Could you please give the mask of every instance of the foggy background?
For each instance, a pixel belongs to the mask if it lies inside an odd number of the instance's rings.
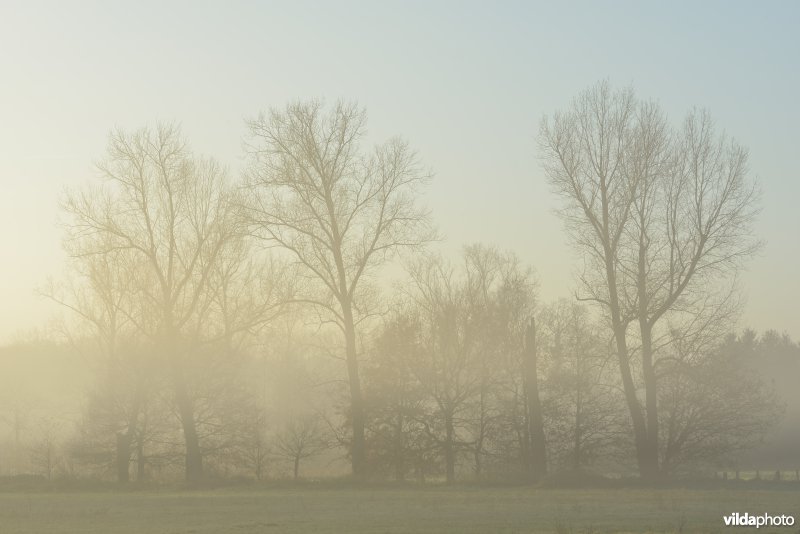
[[[800,3],[679,3],[263,2],[22,3],[0,1],[0,494],[0,519],[24,532],[34,516],[74,521],[128,512],[131,531],[148,506],[202,486],[217,507],[215,486],[229,486],[244,514],[227,509],[202,527],[213,533],[254,512],[292,516],[239,525],[249,533],[306,520],[308,488],[333,489],[310,496],[308,505],[334,511],[330,528],[349,531],[369,484],[394,490],[367,502],[382,524],[438,520],[438,499],[453,499],[452,518],[479,532],[548,517],[541,531],[578,532],[530,505],[556,509],[594,533],[596,511],[607,507],[605,531],[644,529],[666,531],[710,531],[730,509],[729,487],[756,513],[775,502],[792,512],[800,482],[800,324],[797,320],[800,210],[798,22]],[[37,514],[46,499],[13,500],[41,490],[85,488]],[[199,501],[159,523],[203,521]],[[250,491],[263,491],[277,506],[253,506]],[[106,492],[117,504],[91,504]]]
[[[478,2],[440,3],[349,2],[342,4],[295,2],[291,4],[144,2],[133,5],[98,2],[44,3],[2,2],[0,21],[0,118],[0,172],[4,188],[0,200],[0,240],[6,250],[0,271],[0,340],[11,341],[17,334],[41,327],[58,310],[32,291],[49,276],[58,276],[63,260],[58,227],[58,199],[64,188],[90,182],[96,175],[91,164],[101,156],[111,127],[134,129],[157,120],[179,121],[195,152],[215,156],[235,176],[242,167],[243,119],[299,98],[353,99],[369,111],[368,140],[376,142],[397,134],[409,140],[436,176],[423,198],[446,240],[441,246],[452,255],[465,243],[483,242],[514,251],[537,270],[544,299],[570,296],[574,260],[553,211],[558,204],[545,182],[535,145],[540,117],[561,108],[576,92],[606,77],[616,86],[633,85],[640,97],[656,99],[675,122],[694,106],[708,108],[722,127],[750,150],[750,165],[763,190],[763,210],[755,229],[767,244],[742,277],[748,302],[741,322],[758,330],[773,329],[800,338],[794,305],[800,295],[798,276],[800,212],[792,207],[798,195],[800,164],[794,155],[800,127],[800,109],[794,101],[800,87],[794,32],[798,5],[780,1],[764,7],[750,2],[717,2],[660,5],[632,2],[556,4],[513,2],[490,5]]]

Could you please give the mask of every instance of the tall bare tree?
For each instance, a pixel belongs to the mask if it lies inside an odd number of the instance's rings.
[[[135,283],[144,312],[127,316],[142,334],[148,337],[164,362],[174,388],[175,401],[184,436],[187,481],[196,481],[202,477],[202,455],[198,435],[195,409],[189,377],[192,366],[192,352],[197,346],[197,334],[205,330],[200,327],[215,296],[211,284],[228,254],[238,259],[244,234],[235,210],[224,169],[215,161],[192,156],[177,127],[172,125],[160,125],[154,129],[145,128],[132,133],[117,130],[110,135],[107,156],[98,166],[103,181],[101,185],[69,193],[64,206],[69,217],[68,228],[70,241],[82,241],[81,255],[102,255],[124,250],[136,269]]]
[[[454,482],[459,456],[466,451],[473,454],[475,476],[485,475],[486,461],[491,460],[499,442],[502,422],[509,418],[503,405],[518,405],[522,416],[513,418],[522,428],[518,458],[532,475],[544,475],[545,449],[538,390],[538,375],[530,367],[536,367],[534,343],[525,343],[526,326],[534,311],[535,284],[530,269],[526,269],[513,254],[503,254],[492,247],[474,245],[464,248],[463,268],[456,269],[440,257],[431,255],[420,259],[411,266],[408,305],[415,329],[415,350],[407,352],[406,359],[409,370],[416,379],[430,406],[424,420],[426,432],[443,457],[447,483]],[[516,383],[524,383],[524,392],[511,404],[506,397]]]
[[[141,357],[142,350],[132,350],[136,342],[136,332],[129,318],[135,313],[135,266],[125,250],[115,249],[110,241],[103,243],[97,240],[108,240],[107,234],[79,239],[67,239],[64,244],[69,257],[70,278],[60,286],[51,281],[41,292],[47,297],[73,312],[83,324],[89,327],[88,337],[93,341],[92,349],[100,354],[103,386],[92,394],[94,404],[103,409],[102,417],[93,417],[100,428],[114,438],[116,446],[115,457],[117,480],[123,483],[128,482],[132,449],[139,430],[140,419],[143,415],[148,378],[147,366]],[[98,248],[109,250],[102,254],[94,253]]]
[[[618,374],[613,367],[613,352],[604,328],[590,315],[587,307],[580,303],[563,299],[550,304],[541,315],[541,342],[547,361],[545,389],[555,416],[549,435],[559,468],[579,472],[620,445],[627,427],[622,399],[617,393]]]
[[[465,294],[468,320],[466,328],[475,346],[475,370],[479,378],[478,393],[473,401],[472,447],[475,457],[475,473],[481,477],[484,457],[489,457],[490,443],[495,440],[500,413],[499,398],[505,394],[500,392],[504,371],[519,375],[524,401],[522,408],[524,427],[521,455],[529,477],[535,480],[546,473],[546,452],[543,417],[539,389],[538,355],[534,319],[536,296],[533,270],[524,266],[513,253],[500,251],[492,246],[474,244],[464,248],[464,268],[465,280],[461,289]]]
[[[707,112],[690,113],[681,129],[671,129],[657,104],[637,100],[631,90],[615,91],[604,81],[577,96],[568,110],[542,122],[540,142],[546,175],[557,194],[564,199],[563,217],[574,244],[583,254],[582,297],[600,304],[607,313],[616,344],[618,364],[633,427],[639,470],[643,478],[652,479],[659,477],[658,348],[668,341],[676,322],[694,326],[711,323],[697,317],[721,317],[712,301],[721,294],[718,305],[727,307],[729,289],[720,285],[759,247],[752,235],[752,223],[757,210],[757,190],[748,173],[746,149],[716,132]],[[639,384],[644,389],[644,405],[638,396]]]
[[[410,300],[419,330],[417,342],[421,349],[408,355],[410,369],[430,401],[433,408],[424,420],[425,431],[438,449],[444,461],[446,481],[449,485],[455,482],[458,457],[467,447],[471,433],[467,427],[473,421],[470,403],[480,396],[481,386],[477,341],[480,337],[471,335],[469,320],[471,311],[461,274],[440,256],[429,255],[418,260],[411,268]]]
[[[251,136],[248,147],[250,158],[248,214],[254,233],[272,245],[282,247],[300,268],[306,284],[305,291],[297,300],[312,305],[341,330],[344,340],[352,423],[352,469],[355,476],[363,476],[365,465],[365,418],[359,369],[358,325],[367,315],[365,294],[368,280],[398,249],[419,246],[432,238],[428,213],[417,206],[415,193],[429,178],[429,174],[422,169],[415,154],[404,141],[394,139],[367,152],[362,149],[366,117],[365,112],[354,105],[338,103],[328,111],[320,102],[294,103],[281,110],[274,110],[248,122]]]

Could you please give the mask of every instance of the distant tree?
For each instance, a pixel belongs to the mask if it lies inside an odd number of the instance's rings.
[[[522,267],[514,255],[501,253],[490,247],[475,245],[465,248],[462,268],[457,268],[436,255],[422,258],[410,268],[411,280],[408,291],[408,306],[417,329],[415,342],[418,348],[407,355],[409,368],[420,385],[433,409],[427,411],[424,428],[439,449],[444,462],[446,479],[450,484],[454,481],[458,456],[466,452],[473,454],[475,475],[482,476],[485,460],[493,455],[509,404],[506,399],[509,390],[516,391],[516,428],[520,428],[518,456],[528,470],[536,471],[532,455],[545,455],[544,444],[531,438],[531,429],[542,428],[535,423],[538,395],[531,382],[530,355],[526,348],[534,349],[533,344],[525,342],[526,326],[533,313],[534,287],[531,271]]]
[[[657,104],[637,100],[631,90],[614,91],[604,81],[580,94],[566,111],[542,121],[540,143],[546,176],[555,191],[564,201],[563,218],[574,245],[582,252],[584,268],[580,277],[582,298],[596,302],[607,316],[616,344],[618,366],[633,429],[638,467],[643,479],[659,478],[658,356],[664,344],[671,341],[670,331],[676,329],[719,328],[736,308],[730,282],[742,263],[757,250],[759,244],[752,236],[752,223],[757,210],[758,192],[748,172],[746,149],[715,131],[713,122],[706,112],[689,113],[681,129],[671,129]],[[644,403],[639,398],[640,387],[643,391]]]
[[[126,250],[116,250],[108,234],[90,234],[82,237],[68,236],[64,246],[68,254],[68,279],[61,287],[52,282],[40,292],[44,295],[71,311],[88,330],[78,328],[66,334],[71,337],[85,335],[88,339],[88,352],[94,353],[93,361],[99,356],[99,370],[103,384],[92,392],[93,409],[87,429],[93,426],[92,432],[107,432],[112,443],[108,445],[115,450],[115,465],[117,480],[122,483],[129,482],[131,457],[145,407],[148,384],[153,382],[153,368],[143,356],[150,351],[142,347],[132,320],[138,313],[135,280],[135,263]],[[86,340],[73,339],[73,344],[86,347]],[[95,444],[108,440],[96,435]]]
[[[263,480],[267,473],[267,469],[272,451],[272,446],[267,431],[267,419],[264,411],[255,406],[245,416],[246,427],[242,429],[234,454],[238,464],[243,466],[251,472],[258,481]]]
[[[76,393],[76,385],[84,385],[90,374],[84,369],[85,360],[74,348],[50,339],[41,338],[21,337],[19,341],[0,347],[0,465],[0,469],[7,475],[32,473],[32,462],[38,462],[37,470],[44,475],[43,462],[34,457],[45,458],[39,453],[46,448],[40,446],[49,442],[56,446],[50,450],[57,452],[58,460],[53,467],[67,468],[69,459],[65,455],[69,434],[80,413],[81,398]]]
[[[6,452],[6,466],[11,474],[19,473],[24,463],[23,458],[23,444],[24,436],[31,422],[31,412],[34,404],[21,393],[19,385],[15,387],[4,383],[1,388],[2,392],[0,403],[3,409],[0,419],[7,427],[11,433],[10,446],[11,450]]]
[[[110,136],[107,157],[97,166],[104,181],[101,186],[69,193],[64,204],[67,215],[68,245],[83,255],[110,255],[122,250],[135,275],[134,282],[141,313],[129,313],[125,316],[150,343],[170,378],[178,417],[184,435],[186,479],[198,481],[203,475],[202,456],[193,386],[190,381],[195,368],[193,356],[204,343],[229,342],[234,331],[246,331],[267,320],[276,303],[262,292],[254,298],[261,299],[256,306],[249,306],[255,313],[225,324],[221,329],[212,328],[213,310],[228,301],[220,298],[220,284],[233,279],[247,287],[245,295],[252,296],[252,285],[242,281],[242,270],[225,266],[242,264],[247,239],[223,168],[213,160],[196,158],[190,152],[177,127],[161,124],[155,130],[146,128],[131,133],[116,131]],[[270,272],[266,272],[260,280],[269,281]]]
[[[433,447],[424,431],[423,421],[427,418],[430,407],[426,401],[425,392],[411,370],[410,363],[416,359],[415,352],[420,350],[418,343],[419,326],[407,314],[399,313],[389,318],[375,341],[365,373],[365,403],[367,407],[367,448],[372,472],[379,473],[388,469],[397,481],[403,481],[412,470],[420,477],[426,470],[426,457]]]
[[[40,473],[46,477],[48,481],[52,480],[57,468],[61,461],[61,445],[59,437],[61,426],[57,418],[49,416],[45,416],[38,421],[37,430],[34,435],[33,440],[30,446],[31,463]]]
[[[778,425],[772,428],[764,444],[761,444],[745,457],[743,455],[737,460],[766,468],[796,469],[800,462],[800,456],[796,445],[800,440],[800,391],[797,387],[797,376],[800,376],[800,344],[792,339],[785,333],[779,333],[774,330],[765,331],[760,336],[751,330],[746,330],[738,335],[731,335],[727,338],[722,350],[735,354],[751,374],[762,377],[767,384],[773,386],[778,397],[786,406]]]
[[[298,480],[301,461],[317,455],[330,447],[330,443],[327,430],[319,416],[314,414],[298,416],[290,418],[283,428],[275,437],[274,449],[277,454],[291,461],[293,468],[293,479]]]
[[[684,339],[671,345],[671,358],[665,362],[661,378],[660,398],[662,425],[664,437],[660,452],[663,469],[668,473],[692,472],[699,467],[714,468],[735,461],[738,455],[760,443],[769,430],[775,427],[781,416],[782,406],[775,389],[758,370],[759,362],[754,362],[746,349],[737,340],[729,338],[712,348],[705,354],[697,354],[698,347]]]
[[[613,355],[608,341],[587,308],[579,303],[560,300],[545,308],[540,316],[541,341],[542,351],[547,359],[545,388],[554,412],[551,418],[549,432],[556,455],[557,464],[560,468],[578,471],[585,469],[620,445],[621,433],[628,427],[622,419],[623,413],[619,408],[621,399],[617,394],[619,381],[608,364]]]
[[[150,363],[141,347],[123,346],[118,348],[118,353],[127,363],[118,377],[102,371],[86,393],[86,400],[83,411],[69,445],[70,458],[84,468],[98,470],[102,476],[108,471],[113,472],[119,482],[128,482],[131,476],[131,464],[135,465],[136,480],[140,481],[146,478],[150,455],[157,456],[164,452],[162,444],[170,438],[174,428],[170,402],[158,392],[168,385],[161,374],[143,363]],[[102,362],[101,369],[107,370],[107,362]],[[138,363],[139,370],[130,363]]]
[[[419,260],[412,268],[411,304],[418,328],[417,338],[420,350],[409,354],[409,368],[422,388],[433,409],[427,410],[423,425],[430,440],[434,442],[444,462],[446,480],[449,485],[455,481],[458,454],[466,449],[469,438],[467,428],[469,403],[479,394],[481,382],[476,363],[476,347],[468,333],[468,310],[463,289],[459,283],[455,269],[440,257],[428,256]]]
[[[506,393],[507,379],[518,380],[523,405],[519,411],[523,427],[520,454],[529,478],[537,479],[545,474],[547,453],[544,432],[544,424],[539,387],[539,351],[536,340],[535,311],[535,283],[532,270],[523,266],[514,254],[501,252],[490,246],[475,244],[464,248],[464,287],[469,311],[468,330],[476,345],[476,365],[480,380],[479,395],[470,403],[474,414],[471,429],[476,476],[482,476],[484,458],[492,456],[501,417],[501,399]]]
[[[280,246],[296,264],[305,283],[296,300],[313,306],[341,330],[344,340],[352,426],[351,454],[353,474],[358,477],[365,474],[365,419],[356,326],[368,315],[366,295],[369,278],[399,249],[419,246],[432,238],[428,214],[416,205],[416,192],[430,177],[420,166],[416,155],[405,142],[395,139],[366,153],[362,148],[366,119],[365,112],[353,105],[338,103],[327,111],[320,102],[295,103],[262,115],[248,123],[251,135],[248,150],[250,157],[247,212],[252,231],[270,246]]]
[[[530,476],[535,480],[539,479],[547,473],[547,450],[544,425],[544,418],[539,385],[539,352],[535,319],[531,318],[526,328],[523,355],[523,390],[525,401],[525,434],[524,448],[526,463]]]

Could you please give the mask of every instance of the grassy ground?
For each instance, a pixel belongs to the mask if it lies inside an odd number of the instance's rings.
[[[735,512],[757,514],[793,514],[800,521],[800,492],[773,490],[730,490],[642,489],[572,490],[518,488],[436,487],[416,489],[341,489],[299,488],[229,489],[207,491],[176,491],[0,493],[0,530],[3,534],[30,533],[123,533],[195,533],[200,534],[223,533],[400,533],[413,532],[446,533],[531,533],[690,532],[707,533],[728,531],[721,516]],[[786,533],[800,532],[798,526],[771,530]],[[749,531],[738,526],[733,532]],[[761,527],[760,533],[771,531]]]

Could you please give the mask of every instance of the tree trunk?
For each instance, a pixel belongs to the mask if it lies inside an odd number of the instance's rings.
[[[455,446],[454,448],[455,432],[452,416],[449,412],[445,416],[445,423],[446,437],[444,447],[444,452],[446,468],[446,484],[453,484],[455,481]]]
[[[538,373],[538,362],[536,342],[535,320],[531,319],[526,331],[523,367],[524,374],[523,383],[526,399],[528,433],[530,437],[529,458],[530,469],[529,474],[532,480],[536,481],[546,474],[546,446],[542,408],[539,394]]]
[[[194,483],[201,481],[203,477],[202,458],[193,410],[193,406],[185,385],[180,379],[177,386],[177,402],[185,444],[185,477],[187,482]]]
[[[654,366],[654,357],[652,339],[652,324],[649,319],[650,297],[647,290],[647,275],[648,271],[647,252],[649,240],[646,234],[646,223],[643,213],[640,217],[640,225],[639,248],[637,270],[637,286],[638,308],[637,312],[641,339],[642,363],[642,374],[645,391],[645,402],[646,434],[641,455],[643,462],[640,466],[640,475],[645,479],[652,481],[659,477],[659,432],[657,386],[657,381]]]
[[[137,481],[142,482],[146,477],[146,458],[144,452],[144,444],[140,438],[137,443]]]
[[[172,326],[171,313],[165,313],[166,318],[163,338],[165,354],[169,362],[172,379],[175,390],[175,400],[177,405],[179,417],[184,436],[185,454],[185,480],[191,484],[199,482],[203,479],[202,457],[196,425],[193,402],[189,394],[185,376],[185,368],[186,364],[183,360],[178,341],[178,335]]]
[[[355,478],[362,478],[366,475],[365,432],[365,417],[358,365],[355,328],[351,301],[342,302],[346,347],[346,359],[351,399],[351,410],[353,437],[351,447],[352,472]]]
[[[645,318],[640,318],[640,325],[642,344],[642,369],[645,391],[646,433],[646,440],[643,453],[644,461],[641,471],[642,478],[649,480],[655,480],[660,477],[659,460],[659,431],[657,389],[657,381],[654,366],[652,343],[652,330]]]
[[[399,457],[396,461],[395,466],[395,480],[399,482],[405,482],[405,468],[403,458]]]
[[[515,421],[521,420],[521,424],[516,424],[519,446],[520,462],[525,474],[529,474],[533,471],[531,462],[532,456],[530,449],[531,442],[530,435],[530,426],[528,423],[528,416],[527,395],[524,384],[525,379],[523,375],[523,392],[521,400],[522,408],[522,416],[520,417],[515,413]],[[516,405],[521,403],[518,396],[515,400],[515,411],[516,413]]]
[[[398,414],[395,426],[395,442],[394,446],[395,452],[395,479],[399,482],[405,481],[405,475],[406,471],[405,462],[405,443],[403,429],[403,416]]]
[[[581,470],[582,454],[582,433],[583,431],[581,423],[581,408],[582,396],[580,393],[580,383],[578,386],[579,391],[577,395],[576,404],[575,424],[574,433],[574,469],[576,472]]]
[[[293,478],[295,481],[298,480],[299,474],[300,458],[299,456],[295,456],[294,461]]]
[[[20,472],[21,458],[21,450],[20,438],[22,427],[22,417],[19,406],[14,406],[14,453],[12,474],[17,474]]]
[[[655,476],[652,472],[647,448],[648,444],[645,419],[641,407],[633,380],[628,357],[627,344],[625,338],[624,327],[615,327],[615,336],[617,343],[618,362],[626,401],[631,417],[638,465],[640,476],[644,479],[650,480]]]
[[[474,467],[476,479],[480,479],[482,475],[483,462],[482,464],[483,447],[486,436],[487,418],[487,394],[488,386],[484,381],[480,390],[479,430],[478,435],[475,441],[474,452],[474,459],[475,465]]]
[[[652,464],[648,450],[647,426],[638,397],[630,366],[626,335],[626,327],[623,321],[619,300],[613,256],[610,250],[606,250],[605,254],[607,283],[609,291],[609,308],[617,351],[618,362],[627,406],[631,417],[639,471],[642,478],[648,480],[655,478],[655,474],[652,470]]]
[[[129,483],[129,469],[131,454],[132,433],[128,431],[124,433],[116,433],[116,457],[117,479],[120,483]]]

